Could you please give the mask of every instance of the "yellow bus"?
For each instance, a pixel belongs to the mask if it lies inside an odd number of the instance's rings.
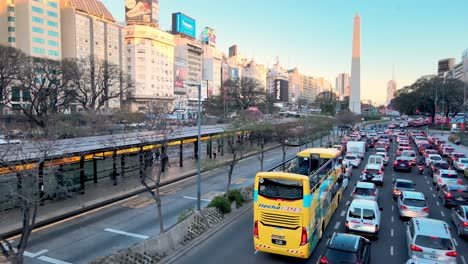
[[[308,258],[315,248],[338,205],[342,197],[341,152],[333,148],[310,148],[297,153],[295,158],[268,172],[261,172],[256,175],[254,186],[254,246],[256,250],[271,253],[303,258]]]

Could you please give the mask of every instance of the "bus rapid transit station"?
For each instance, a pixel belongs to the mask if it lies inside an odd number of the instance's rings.
[[[34,142],[18,144],[0,148],[0,154],[2,158],[0,165],[0,211],[16,207],[13,200],[9,198],[9,193],[22,189],[31,188],[34,195],[42,200],[61,198],[61,194],[79,193],[85,194],[85,183],[92,182],[96,183],[101,179],[108,177],[117,185],[117,176],[143,177],[143,171],[148,165],[155,152],[163,153],[164,148],[178,156],[178,166],[183,167],[184,153],[184,149],[193,147],[193,157],[197,160],[198,147],[196,129],[185,129],[179,135],[165,140],[161,135],[155,135],[155,132],[141,132],[126,134],[59,140],[55,142]],[[236,140],[233,134],[225,133],[224,126],[215,126],[211,127],[204,127],[201,140],[206,149],[207,157],[212,158],[213,148],[217,148],[222,156],[228,141]],[[237,132],[237,137],[247,137],[249,132]],[[29,174],[35,177],[24,177]]]
[[[291,159],[267,172],[261,172],[256,175],[254,186],[254,244],[255,250],[271,253],[301,258],[308,258],[316,246],[337,207],[343,193],[341,173],[341,152],[335,149],[327,148],[309,148],[298,153],[295,158]]]

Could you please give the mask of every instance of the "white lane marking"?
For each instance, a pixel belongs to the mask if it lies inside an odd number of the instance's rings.
[[[464,256],[461,256],[461,257],[463,264],[467,264],[466,260],[465,260]]]
[[[393,256],[394,255],[394,251],[393,244],[390,248],[390,255]]]
[[[445,216],[445,215],[441,210],[441,214],[444,218]]]
[[[429,183],[429,181],[425,181],[427,182],[428,185]]]
[[[440,206],[439,202],[437,200],[436,202],[437,206]]]
[[[184,198],[193,200],[197,200],[197,198],[196,197],[184,196],[182,197]],[[210,202],[212,201],[208,199],[201,199],[201,201]]]
[[[433,190],[431,186],[430,189],[431,190]]]
[[[257,254],[258,252],[258,250],[255,250],[254,254]]]
[[[390,207],[392,208],[392,213],[394,210],[394,206]]]
[[[458,246],[458,243],[456,239],[453,239],[453,241],[456,247]]]
[[[326,245],[328,245],[330,240],[330,238],[328,238],[326,242]]]
[[[348,202],[347,200],[346,205],[349,206],[351,202],[349,200]]]
[[[435,194],[432,194],[434,198],[436,197]]]
[[[394,217],[392,215],[391,219],[391,222],[394,222]]]
[[[42,256],[37,259],[39,259],[44,261],[47,262],[55,264],[72,264],[68,262],[67,262],[52,258],[46,256]]]
[[[26,251],[24,253],[25,256],[29,257],[34,258],[47,252],[49,251],[45,249],[42,250],[35,253],[33,253]]]
[[[394,235],[394,231],[392,227],[391,232],[391,237],[395,236]]]
[[[105,231],[115,233],[128,236],[144,239],[150,238],[149,237],[149,236],[142,235],[138,234],[132,233],[127,232],[113,229],[109,228],[107,228],[103,230]]]
[[[336,222],[334,228],[334,229],[338,229],[340,225],[340,222]]]
[[[346,214],[346,212],[344,209],[340,214],[341,218],[342,217]]]

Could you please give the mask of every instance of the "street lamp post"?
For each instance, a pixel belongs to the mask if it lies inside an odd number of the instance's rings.
[[[200,211],[201,209],[201,119],[201,84],[199,84],[198,87],[198,105],[197,118],[198,116],[197,125],[198,132],[197,139],[197,143],[198,147],[197,152],[198,150],[197,157],[198,155],[197,164],[197,210]]]

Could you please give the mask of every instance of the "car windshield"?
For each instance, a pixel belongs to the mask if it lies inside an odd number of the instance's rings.
[[[355,192],[356,195],[362,195],[366,196],[370,195],[374,193],[374,190],[373,189],[365,188],[356,187]]]
[[[443,159],[439,156],[433,156],[429,158],[434,161],[442,160]]]
[[[356,158],[356,156],[346,156],[345,159],[350,160],[355,160]]]
[[[402,154],[404,155],[402,156],[410,157],[414,157],[417,155],[413,152],[407,152]]]
[[[410,199],[406,198],[408,199],[404,199],[403,204],[408,205],[406,206],[421,207],[426,207],[426,202],[425,200],[417,199]]]
[[[458,177],[456,173],[442,173],[441,176],[443,178],[456,178]]]
[[[449,191],[464,192],[468,192],[468,187],[465,185],[448,185],[448,189]]]
[[[269,198],[279,198],[289,200],[299,200],[303,198],[303,190],[302,181],[288,180],[283,179],[279,179],[259,178],[259,184],[258,191],[259,195]]]
[[[367,169],[363,172],[371,175],[375,174],[378,174],[380,170],[376,169]]]
[[[401,188],[412,189],[413,187],[413,183],[409,182],[398,181],[396,184],[396,188]]]
[[[436,163],[434,164],[436,168],[443,169],[447,169],[449,168],[449,164],[447,163]]]
[[[450,239],[448,238],[443,238],[435,236],[417,235],[416,239],[415,240],[415,244],[418,246],[439,250],[453,250],[453,245]]]
[[[357,260],[356,253],[350,252],[334,249],[328,248],[325,254],[325,256],[329,262],[334,263],[356,263]]]
[[[460,159],[459,158],[459,162],[465,164],[467,164],[468,163],[468,159],[464,158]]]

